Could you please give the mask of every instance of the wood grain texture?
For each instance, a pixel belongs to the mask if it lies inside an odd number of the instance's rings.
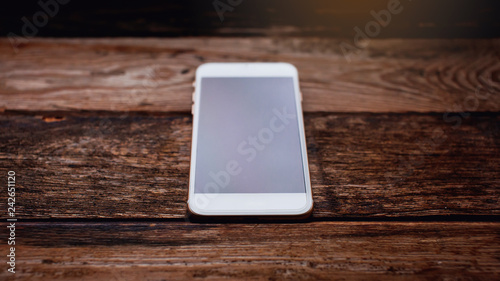
[[[188,280],[197,279],[306,280],[352,279],[357,280],[496,280],[500,278],[500,193],[500,40],[370,40],[347,62],[340,48],[343,39],[294,38],[197,38],[154,39],[121,38],[117,39],[33,39],[20,45],[16,54],[7,39],[0,40],[0,174],[16,170],[17,260],[16,280]],[[197,224],[184,222],[187,194],[192,123],[190,113],[193,73],[202,62],[283,61],[294,63],[299,69],[304,100],[306,135],[315,206],[313,217],[308,223],[283,223]],[[1,271],[0,280],[11,278],[6,271]],[[7,253],[7,245],[0,242],[0,252]],[[6,202],[5,193],[0,193],[0,202]],[[0,185],[4,187],[6,178],[1,176]]]
[[[18,258],[16,280],[189,280],[205,278],[209,279],[250,280],[408,280],[497,280],[500,276],[500,223],[474,223],[452,222],[444,223],[392,222],[318,222],[303,224],[194,224],[179,222],[115,222],[85,223],[37,222],[33,223],[18,223],[17,233],[22,239],[17,248]],[[5,280],[9,273],[2,271],[0,277]],[[2,252],[7,248],[2,244]]]
[[[500,153],[500,116],[496,113],[475,113],[462,117],[459,113],[445,117],[441,114],[316,114],[305,114],[305,124],[312,184],[315,203],[314,217],[320,218],[437,216],[442,215],[499,215]],[[0,115],[0,157],[2,174],[8,169],[16,171],[18,190],[17,216],[24,218],[183,218],[186,208],[192,126],[190,115],[146,116],[123,114],[97,116],[93,113],[88,116],[46,116]]]
[[[356,52],[348,51],[348,61],[339,45],[350,42],[346,39],[292,38],[187,38],[165,39],[33,39],[18,46],[16,54],[8,39],[0,39],[0,106],[3,110],[54,111],[92,110],[125,111],[190,112],[192,84],[196,67],[205,62],[232,62],[283,61],[292,63],[298,68],[304,100],[304,110],[308,112],[425,112],[498,111],[500,107],[500,43],[499,39],[475,40],[410,40],[388,39],[367,40]]]

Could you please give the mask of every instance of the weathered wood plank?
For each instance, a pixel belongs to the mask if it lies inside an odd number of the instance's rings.
[[[305,114],[306,135],[315,206],[314,217],[395,217],[449,215],[499,215],[500,153],[500,115],[496,113],[478,113],[466,115],[419,114],[323,114]],[[21,218],[181,218],[185,215],[186,206],[192,125],[190,115],[162,116],[117,115],[113,116],[63,116],[59,118],[47,116],[4,115],[0,116],[0,170],[3,175],[9,169],[17,172],[17,215]]]
[[[73,223],[49,222],[23,223],[19,221],[16,231],[19,243],[16,248],[16,280],[190,280],[199,278],[226,279],[278,280],[285,279],[302,280],[306,279],[323,280],[340,279],[369,280],[497,280],[500,274],[500,223],[428,222],[318,222],[303,224],[194,224],[179,222],[128,222]],[[0,278],[5,279],[11,274],[2,270]],[[3,243],[2,252],[7,252]]]
[[[331,112],[397,112],[496,111],[500,110],[500,39],[476,40],[400,40],[396,39],[378,40],[369,40],[356,52],[348,52],[349,62],[340,46],[344,39],[292,38],[187,38],[165,39],[33,39],[19,45],[16,54],[7,38],[0,39],[0,108],[7,110],[53,111],[89,110],[183,112],[189,112],[191,104],[192,83],[196,67],[205,62],[283,61],[293,63],[299,70],[304,100],[304,110],[310,112],[324,111]]]

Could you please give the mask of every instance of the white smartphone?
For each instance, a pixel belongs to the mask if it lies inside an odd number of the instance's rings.
[[[312,210],[313,204],[309,173],[302,111],[297,69],[293,65],[286,63],[208,63],[200,66],[196,71],[195,90],[193,94],[193,128],[188,205],[189,211],[193,214],[203,216],[307,216]]]

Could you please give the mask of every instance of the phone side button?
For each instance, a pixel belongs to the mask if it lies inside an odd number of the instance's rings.
[[[195,104],[193,102],[191,109],[191,114],[194,115]]]

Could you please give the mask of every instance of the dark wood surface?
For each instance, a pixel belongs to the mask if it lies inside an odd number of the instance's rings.
[[[18,280],[194,280],[205,278],[211,279],[266,280],[413,280],[498,280],[498,262],[500,224],[487,222],[468,223],[458,222],[318,222],[303,224],[195,224],[183,222],[87,222],[83,223],[57,222],[38,222],[34,223],[23,223],[17,234],[24,239],[18,248],[18,255],[23,261],[16,276]],[[3,271],[0,277],[9,277]]]
[[[314,217],[388,217],[454,215],[500,215],[498,184],[500,180],[500,116],[496,113],[473,113],[456,128],[444,121],[442,114],[358,114],[306,113],[305,120],[308,153],[315,206]],[[17,178],[23,190],[16,196],[21,203],[17,211],[18,216],[24,218],[181,218],[185,215],[189,172],[190,148],[192,124],[190,115],[182,114],[171,116],[132,116],[128,115],[106,116],[67,116],[57,121],[41,116],[11,115],[0,116],[0,128],[7,133],[0,136],[0,159],[17,172]]]
[[[296,279],[415,280],[494,280],[500,278],[499,186],[500,182],[500,59],[497,39],[473,40],[371,40],[361,53],[347,62],[338,48],[339,39],[293,38],[222,38],[122,39],[36,39],[23,44],[15,54],[6,39],[0,41],[0,160],[1,185],[5,186],[7,170],[16,170],[18,229],[17,280],[173,280],[206,278],[268,280]],[[304,99],[306,136],[315,204],[313,217],[304,223],[192,223],[185,220],[192,122],[189,110],[195,67],[208,61],[288,61],[298,67]],[[13,277],[2,270],[0,279],[9,281]],[[0,250],[7,253],[7,243],[1,243]],[[3,207],[6,201],[5,191],[0,197]]]

